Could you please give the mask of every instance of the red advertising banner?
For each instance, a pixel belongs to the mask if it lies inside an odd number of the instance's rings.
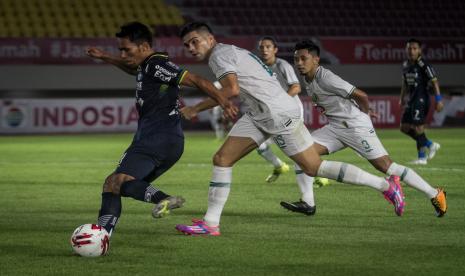
[[[138,117],[133,98],[98,98],[94,99],[22,99],[0,100],[0,134],[62,133],[113,132],[132,132],[136,129]],[[373,120],[375,128],[398,128],[401,120],[401,110],[396,96],[370,96],[370,107],[379,114],[379,118]],[[465,96],[455,96],[444,98],[444,110],[439,113],[431,112],[428,122],[431,126],[454,126],[465,127]],[[313,106],[310,97],[301,97],[304,107],[304,117],[305,123],[310,130],[318,129],[327,123],[326,117],[318,112]],[[208,110],[199,113],[196,118],[184,125],[190,129],[208,129],[212,113]],[[182,98],[183,105],[192,106],[204,99],[200,97]]]
[[[37,38],[0,38],[0,65],[5,64],[98,64],[103,62],[89,58],[85,53],[85,49],[90,46],[98,47],[115,55],[119,54],[117,40],[113,38],[91,38],[87,39],[75,38],[60,39],[46,38],[41,39]],[[181,39],[173,37],[155,38],[153,47],[156,51],[167,52],[171,58],[175,63],[186,64],[197,62],[184,50]],[[240,37],[233,39],[219,39],[219,42],[230,43],[246,49],[251,49],[255,47],[255,42],[254,38]]]
[[[406,44],[406,39],[354,39],[332,38],[321,38],[322,55],[332,57],[328,59],[335,64],[379,64],[400,63],[406,59],[406,54],[405,50]],[[450,39],[446,40],[422,40],[423,47],[422,54],[427,60],[436,63],[465,63],[465,39]]]

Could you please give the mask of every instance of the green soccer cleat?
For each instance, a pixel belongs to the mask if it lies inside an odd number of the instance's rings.
[[[331,184],[329,179],[325,178],[317,177],[315,177],[313,182],[314,186],[318,187],[319,188],[330,185]]]
[[[152,211],[152,216],[155,218],[161,218],[169,214],[172,209],[174,209],[182,207],[185,201],[185,199],[179,196],[171,196],[161,201],[155,205]]]
[[[290,168],[288,167],[290,166],[283,162],[281,166],[279,168],[275,168],[271,174],[266,178],[266,182],[271,183],[277,180],[278,178],[281,174],[289,172]]]

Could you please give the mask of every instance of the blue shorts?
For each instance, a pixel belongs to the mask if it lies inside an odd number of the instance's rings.
[[[167,134],[159,134],[153,136],[134,141],[132,143],[122,156],[118,166],[115,171],[115,173],[123,173],[144,181],[151,182],[157,178],[173,166],[181,157],[184,149],[184,138],[177,135]]]

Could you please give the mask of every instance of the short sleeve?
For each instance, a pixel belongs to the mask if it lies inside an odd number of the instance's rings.
[[[294,69],[287,61],[283,60],[280,65],[280,70],[283,74],[284,77],[286,81],[289,86],[295,84],[299,83],[299,81],[295,73]]]
[[[355,89],[355,88],[356,87],[349,83],[330,71],[326,71],[322,77],[318,80],[318,84],[325,90],[338,95],[344,98],[349,98]]]
[[[437,75],[434,69],[430,64],[426,63],[425,62],[424,68],[423,66],[424,71],[427,76],[429,80],[435,80],[437,79]]]
[[[167,84],[172,85],[179,85],[187,72],[186,70],[181,68],[177,65],[170,61],[166,59],[155,59],[155,60],[146,65],[145,72],[152,77],[158,82]]]
[[[212,71],[215,75],[218,80],[219,80],[228,74],[236,73],[237,63],[237,57],[232,47],[225,47],[220,49],[212,54],[209,61],[209,65]]]

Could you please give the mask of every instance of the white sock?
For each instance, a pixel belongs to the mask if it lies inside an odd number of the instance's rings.
[[[328,178],[341,182],[352,184],[368,186],[373,188],[381,192],[388,190],[389,186],[388,182],[384,178],[373,175],[353,165],[345,163],[333,161],[329,161],[323,160],[317,172],[317,176]]]
[[[265,142],[261,144],[257,149],[258,154],[261,156],[270,163],[276,168],[278,168],[282,166],[283,162],[273,153],[268,145]]]
[[[225,135],[224,131],[220,126],[219,128],[215,128],[215,135],[217,139],[223,139]]]
[[[218,226],[220,222],[221,213],[226,202],[230,191],[230,187],[232,180],[232,167],[220,167],[214,166],[213,168],[212,179],[210,183],[208,198],[208,208],[204,218],[204,220],[208,226]]]
[[[313,189],[313,184],[314,178],[304,173],[300,167],[296,164],[294,164],[295,171],[297,183],[299,187],[302,194],[301,200],[305,202],[309,205],[311,206],[315,206],[314,196]]]
[[[393,162],[387,171],[387,175],[396,175],[400,177],[401,181],[403,181],[414,188],[425,193],[429,198],[434,198],[437,194],[437,190],[432,187],[420,176],[413,170],[402,165]]]

